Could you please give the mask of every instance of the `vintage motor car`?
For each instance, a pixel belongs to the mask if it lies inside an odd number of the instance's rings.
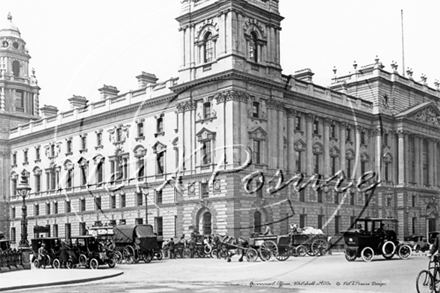
[[[38,250],[44,242],[45,245],[45,249],[47,252],[46,266],[51,266],[54,268],[60,268],[59,257],[59,252],[56,247],[56,243],[59,238],[49,237],[42,237],[40,238],[31,239],[31,244],[33,255],[31,262],[34,264],[35,268],[40,268],[42,264],[38,258]]]
[[[348,261],[353,261],[360,257],[366,262],[371,261],[375,255],[381,255],[386,259],[391,259],[396,253],[402,259],[408,259],[411,255],[412,250],[410,246],[404,243],[399,242],[396,231],[398,221],[396,219],[386,218],[359,218],[355,220],[354,228],[344,232],[345,252],[345,256]]]
[[[428,241],[429,245],[435,244],[434,243],[434,242],[436,238],[438,235],[439,233],[440,235],[440,231],[432,231],[428,233]]]
[[[77,259],[78,259],[79,265],[89,268],[94,269],[98,269],[99,265],[107,264],[111,268],[115,268],[116,262],[114,251],[106,250],[104,245],[93,236],[91,235],[85,235],[83,236],[76,236],[71,238],[71,244],[72,250],[75,254]]]
[[[420,251],[424,252],[428,250],[430,246],[426,239],[426,237],[422,235],[409,235],[411,236],[404,237],[404,242],[409,245],[415,252],[419,252]]]
[[[0,239],[0,252],[9,250],[10,248],[10,240],[4,239]]]

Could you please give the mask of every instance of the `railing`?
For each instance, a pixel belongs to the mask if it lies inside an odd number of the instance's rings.
[[[22,269],[23,269],[23,263],[22,250],[10,249],[3,251],[0,252],[0,273]]]

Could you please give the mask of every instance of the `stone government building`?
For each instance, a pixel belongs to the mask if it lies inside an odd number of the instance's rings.
[[[416,82],[409,70],[405,76],[397,71],[397,63],[388,72],[377,57],[372,64],[360,67],[355,64],[353,73],[335,77],[329,87],[313,84],[313,71],[306,69],[290,74],[282,72],[280,53],[281,21],[278,0],[183,0],[178,18],[180,36],[180,69],[177,77],[160,82],[154,74],[142,72],[138,77],[139,89],[121,94],[115,86],[103,85],[100,101],[88,101],[85,97],[74,96],[69,99],[71,109],[63,112],[51,106],[39,106],[39,89],[34,71],[29,77],[29,55],[18,29],[9,17],[7,25],[0,31],[0,117],[1,121],[0,144],[0,230],[17,243],[20,237],[21,199],[14,194],[21,175],[27,176],[32,190],[26,201],[28,213],[28,233],[34,238],[34,227],[48,227],[47,235],[58,237],[85,234],[87,228],[96,224],[152,223],[157,233],[167,238],[187,233],[195,228],[204,234],[218,233],[248,237],[266,221],[271,223],[274,234],[287,233],[289,224],[320,227],[330,236],[347,229],[364,207],[368,194],[349,188],[346,194],[313,190],[310,185],[302,192],[295,192],[292,184],[276,194],[267,193],[268,179],[281,169],[287,179],[299,171],[309,177],[317,173],[327,178],[342,169],[352,182],[367,171],[375,171],[382,180],[363,216],[398,218],[400,237],[437,230],[438,194],[440,186],[439,83],[434,88],[428,87],[426,75]],[[245,191],[242,179],[258,169],[265,174],[266,183],[260,191],[250,194]],[[230,171],[244,164],[246,157],[245,146],[252,150],[252,165],[239,172],[221,172],[210,185],[209,181],[215,169]],[[141,192],[146,183],[149,188],[148,195]],[[286,199],[290,199],[295,212],[294,216]]]

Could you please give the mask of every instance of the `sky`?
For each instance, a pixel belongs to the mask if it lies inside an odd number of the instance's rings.
[[[123,93],[137,88],[137,77],[142,71],[153,73],[162,81],[178,76],[179,62],[179,40],[178,23],[175,19],[180,13],[180,0],[21,0],[2,0],[0,7],[0,26],[5,22],[8,12],[12,13],[13,21],[18,27],[32,57],[29,68],[35,68],[40,90],[40,105],[56,105],[62,112],[70,109],[67,99],[75,95],[85,96],[90,102],[99,100],[99,88],[105,84],[115,86]],[[352,71],[354,61],[360,66],[373,63],[377,55],[388,71],[393,60],[399,64],[398,70],[402,73],[402,30],[401,13],[403,9],[405,66],[414,69],[414,80],[419,80],[422,73],[428,77],[428,85],[434,88],[434,80],[440,79],[440,58],[436,57],[440,50],[440,40],[438,36],[440,1],[386,0],[371,0],[367,1],[353,0],[280,0],[280,14],[286,18],[282,21],[281,42],[281,64],[285,75],[309,67],[315,74],[313,82],[323,86],[329,86],[334,75],[332,68],[337,67],[337,75],[344,75]]]

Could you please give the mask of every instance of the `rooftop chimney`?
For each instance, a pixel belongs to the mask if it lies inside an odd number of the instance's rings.
[[[58,111],[57,107],[49,105],[45,105],[41,108],[40,109],[40,116],[44,118],[50,117],[52,116],[56,116],[58,113]]]
[[[314,74],[311,70],[312,69],[306,68],[308,69],[303,69],[295,72],[293,76],[294,78],[305,81],[311,83],[312,83],[312,78]]]
[[[118,95],[119,91],[115,86],[105,85],[103,85],[103,87],[99,89],[98,89],[101,94],[101,99],[103,100],[109,98],[115,97]]]
[[[138,84],[139,88],[143,88],[149,85],[155,85],[158,79],[154,74],[143,72],[139,75],[135,77],[138,79]]]
[[[85,97],[81,96],[73,95],[73,97],[69,98],[68,101],[70,102],[71,108],[71,109],[78,108],[84,108],[87,104],[88,100]]]

